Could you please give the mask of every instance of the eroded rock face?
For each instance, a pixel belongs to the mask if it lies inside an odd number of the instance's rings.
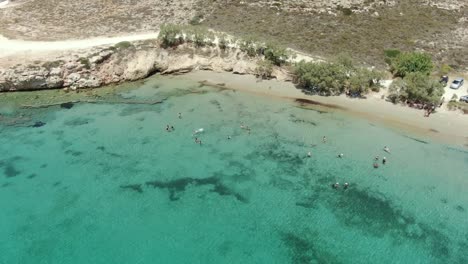
[[[167,50],[154,46],[145,46],[140,43],[135,43],[132,47],[124,49],[118,49],[103,47],[90,53],[82,54],[72,54],[68,57],[56,61],[38,62],[33,65],[16,66],[6,69],[0,69],[0,91],[10,91],[65,88],[75,89],[88,88],[126,81],[133,81],[147,77],[157,72],[164,74],[185,73],[194,70],[230,71],[240,74],[252,74],[256,67],[256,62],[238,50],[221,51],[216,47],[209,47],[201,49],[196,49],[190,46],[184,45],[175,50]]]

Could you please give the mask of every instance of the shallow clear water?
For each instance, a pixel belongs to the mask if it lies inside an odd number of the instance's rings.
[[[391,263],[468,263],[468,151],[461,147],[438,144],[338,113],[303,109],[290,102],[199,85],[181,78],[155,77],[136,88],[120,89],[117,95],[121,101],[164,100],[161,104],[76,104],[70,109],[55,107],[37,110],[21,110],[32,121],[15,125],[0,121],[0,209],[0,263]],[[387,157],[388,163],[375,169],[371,166],[376,155]],[[195,144],[192,130],[203,127],[202,145]],[[0,107],[6,117],[15,117],[21,113],[10,107]],[[331,188],[331,183],[350,183],[348,190]],[[36,121],[46,122],[43,127],[29,127]],[[167,123],[176,127],[173,132],[164,131]],[[239,126],[243,123],[251,128],[250,134]],[[391,155],[382,151],[384,145],[391,147]],[[344,159],[337,158],[338,153],[344,153]],[[328,138],[326,143],[321,142],[324,135]]]

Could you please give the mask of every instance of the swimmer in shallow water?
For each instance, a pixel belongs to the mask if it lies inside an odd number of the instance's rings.
[[[324,135],[322,139],[323,143],[326,143],[327,141],[326,135],[325,137]]]
[[[342,153],[341,152],[338,156],[339,158],[343,158],[344,154]]]
[[[379,156],[378,155],[375,157],[375,161],[379,160]]]
[[[386,146],[385,145],[383,150],[388,153],[390,153],[390,149]]]
[[[332,185],[332,186],[334,189],[338,189],[339,187],[339,183],[337,182]]]
[[[313,156],[311,155],[313,154],[309,151],[307,155],[309,157]]]
[[[346,182],[344,185],[344,189],[347,189],[349,187],[349,183]]]
[[[231,138],[231,136],[228,136],[227,139],[230,140]]]
[[[178,118],[181,119],[182,117],[182,115],[179,111],[178,116]]]
[[[384,164],[386,164],[386,157],[383,157],[382,162]]]

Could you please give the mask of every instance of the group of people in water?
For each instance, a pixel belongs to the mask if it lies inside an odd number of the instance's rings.
[[[250,136],[251,129],[250,127],[245,125],[242,121],[240,127],[240,128],[247,131]],[[374,162],[373,167],[378,169],[379,165],[378,160],[379,162],[380,158],[378,155],[374,157]],[[200,128],[193,131],[193,136],[197,135],[203,132],[205,130],[202,128]],[[175,130],[173,125],[167,125],[166,127],[166,131],[170,132]],[[337,189],[341,188],[340,187],[340,183],[338,182],[334,182],[336,183],[332,184],[332,188]],[[195,137],[195,143],[198,144],[202,145],[202,141],[199,137]],[[350,183],[346,182],[345,182],[343,186],[343,189],[348,189]],[[390,153],[390,149],[386,146],[384,146],[383,150],[388,153]],[[386,157],[382,157],[382,164],[385,165],[387,161]],[[327,143],[327,137],[323,135],[322,140],[323,143]],[[339,158],[343,158],[345,154],[341,153],[336,156]],[[178,119],[182,119],[182,115],[179,111],[178,115]],[[307,154],[308,157],[312,157],[312,152],[309,151]],[[230,141],[231,137],[229,134],[226,138]]]
[[[377,155],[374,159],[374,163],[373,166],[374,168],[378,168],[380,163],[376,162],[380,160],[380,157]],[[340,185],[339,182],[334,182],[336,183],[332,184],[332,188],[337,189],[341,186]],[[384,146],[383,150],[388,153],[390,153],[390,150],[388,146]],[[345,182],[343,187],[345,190],[348,189],[349,185],[349,183],[347,182]],[[382,159],[382,164],[385,165],[387,161],[387,158],[384,156]],[[323,136],[322,141],[324,143],[328,142],[326,136]],[[336,156],[339,158],[343,158],[345,154],[341,153]],[[312,157],[312,152],[309,151],[307,154],[307,157]]]
[[[378,160],[380,159],[378,155],[375,157],[375,161],[373,165],[374,168],[378,168],[379,167],[379,163],[376,161],[380,161]],[[385,152],[390,153],[390,150],[386,145],[383,149]],[[386,157],[384,156],[382,159],[382,164],[385,165],[387,161]]]

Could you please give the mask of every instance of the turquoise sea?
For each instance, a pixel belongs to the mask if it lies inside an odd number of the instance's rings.
[[[293,102],[199,84],[181,77],[153,77],[144,81],[111,89],[92,103],[77,103],[67,108],[58,106],[36,109],[19,109],[18,104],[0,100],[0,263],[207,263],[468,263],[468,148],[438,143],[327,109],[304,108]],[[386,164],[373,169],[374,158],[378,155],[387,158]],[[196,136],[202,140],[202,145],[195,143],[194,130],[201,128],[205,130]],[[391,154],[383,151],[384,145],[390,146]],[[330,187],[335,182],[341,183],[337,190]],[[166,125],[175,126],[173,131],[166,131]],[[342,188],[345,181],[350,184],[348,189]],[[242,129],[241,125],[248,126],[251,130]]]

